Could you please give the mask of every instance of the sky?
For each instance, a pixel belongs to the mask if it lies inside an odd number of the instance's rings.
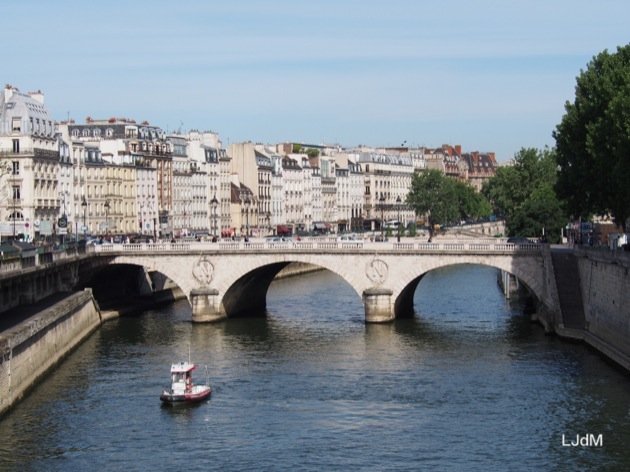
[[[335,144],[343,146],[422,146],[461,145],[464,152],[494,152],[499,163],[512,158],[520,149],[554,147],[553,131],[562,118],[566,101],[574,101],[576,79],[598,53],[629,44],[630,1],[624,0],[432,0],[293,0],[65,1],[33,0],[2,9],[2,75],[5,82],[25,92],[40,90],[45,94],[45,106],[56,121],[121,117],[147,122],[169,132],[196,130],[217,132],[225,147],[232,142]]]

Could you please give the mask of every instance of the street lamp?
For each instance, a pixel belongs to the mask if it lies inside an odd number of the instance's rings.
[[[58,221],[59,232],[60,236],[60,243],[63,244],[64,242],[64,236],[67,231],[67,226],[66,203],[66,196],[69,192],[63,191],[59,193],[63,200],[63,212],[61,217]]]
[[[105,217],[106,215],[105,222],[106,234],[110,233],[109,232],[108,214],[110,207],[109,199],[106,199],[104,206],[105,210]]]
[[[397,241],[400,242],[401,236],[401,221],[400,214],[401,200],[400,195],[399,195],[396,200],[398,213],[398,230]]]
[[[385,199],[385,195],[381,193],[381,196],[379,200],[381,208],[381,225],[380,223],[381,229],[381,241],[384,241],[384,213]]]
[[[83,228],[84,240],[86,237],[86,233],[87,229],[86,222],[86,216],[87,202],[85,196],[83,196],[81,205],[83,208]]]
[[[219,202],[216,198],[216,193],[210,203],[213,211],[213,236],[217,236],[218,231],[217,230],[217,207]]]
[[[249,208],[251,204],[251,199],[250,201],[249,196],[247,196],[244,202],[246,215],[246,236],[249,236]]]
[[[17,214],[16,210],[17,206],[17,197],[19,196],[18,192],[17,187],[14,186],[12,190],[13,216],[13,241],[15,241],[16,235],[16,220]]]

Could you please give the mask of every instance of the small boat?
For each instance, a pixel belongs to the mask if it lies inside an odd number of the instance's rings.
[[[191,373],[197,366],[189,362],[180,362],[171,366],[171,388],[164,390],[160,396],[160,400],[167,403],[191,402],[199,402],[207,398],[211,395],[212,389],[209,385],[194,385]]]

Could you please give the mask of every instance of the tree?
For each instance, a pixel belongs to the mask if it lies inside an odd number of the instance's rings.
[[[575,216],[586,217],[594,213],[611,215],[616,223],[623,227],[624,233],[630,212],[630,44],[619,48],[612,55],[606,50],[595,57],[577,79],[575,102],[565,104],[565,114],[553,134],[556,143],[559,172],[556,188],[559,196],[566,200],[567,210]]]
[[[430,169],[420,173],[414,174],[410,191],[407,196],[406,203],[419,215],[426,215],[426,221],[429,229],[431,239],[435,225],[444,225],[463,218],[488,216],[490,207],[484,197],[476,193],[470,185],[446,176],[440,171],[436,169]]]
[[[489,200],[496,214],[505,220],[508,235],[513,236],[521,235],[528,236],[544,236],[551,242],[559,242],[561,233],[561,229],[566,222],[566,217],[562,208],[562,203],[558,198],[554,190],[557,177],[557,169],[555,153],[547,149],[541,151],[533,148],[523,149],[515,155],[515,162],[513,166],[505,166],[498,169],[496,175],[484,184],[482,192]]]

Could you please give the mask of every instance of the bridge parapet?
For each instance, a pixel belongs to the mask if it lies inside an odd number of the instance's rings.
[[[236,241],[212,243],[206,242],[160,243],[104,244],[92,246],[90,250],[96,252],[185,252],[216,252],[249,251],[259,252],[283,250],[288,251],[308,251],[313,252],[330,251],[365,250],[377,253],[394,251],[430,253],[444,252],[451,253],[486,253],[490,254],[503,253],[521,254],[530,253],[541,253],[546,245],[537,243],[525,244],[513,244],[499,239],[471,240],[459,239],[447,239],[434,242],[417,242],[412,240],[403,242],[376,242],[360,240],[354,241],[335,241],[325,240],[270,242],[256,241],[252,242]]]

